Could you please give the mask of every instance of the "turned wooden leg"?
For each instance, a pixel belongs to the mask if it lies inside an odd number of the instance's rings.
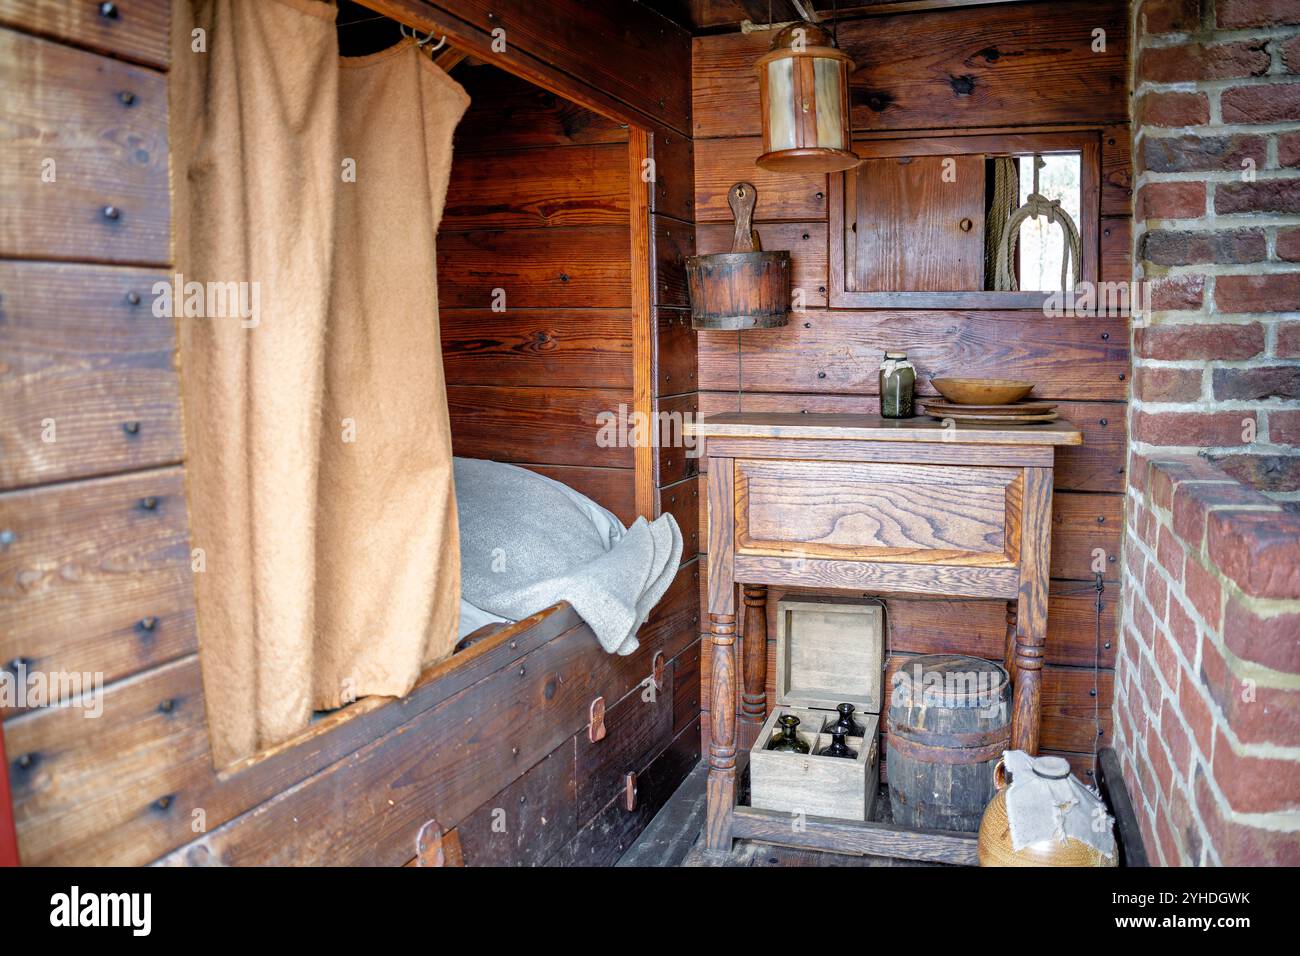
[[[766,717],[767,643],[767,587],[759,585],[743,585],[743,597],[745,609],[743,639],[743,684],[741,708],[741,717],[747,722],[761,726]],[[758,727],[750,728],[756,736]]]
[[[1019,593],[1014,663],[1015,675],[1011,729],[1011,747],[1033,754],[1037,754],[1039,739],[1042,669],[1046,636],[1051,519],[1052,471],[1046,468],[1025,468],[1025,476],[1021,555],[1021,579]]]
[[[1014,685],[1015,677],[1015,656],[1018,610],[1018,601],[1006,601],[1006,623],[1004,653],[1004,666]]]
[[[708,481],[708,626],[712,648],[711,729],[705,834],[706,848],[730,851],[736,794],[736,665],[734,651],[736,631],[734,565],[734,469],[732,459],[710,457]]]
[[[732,809],[735,803],[736,779],[736,722],[735,707],[736,683],[734,645],[735,635],[735,615],[710,614],[709,623],[712,646],[712,666],[711,731],[709,757],[709,772],[706,789],[708,811],[706,825],[706,846],[710,849],[730,850]]]

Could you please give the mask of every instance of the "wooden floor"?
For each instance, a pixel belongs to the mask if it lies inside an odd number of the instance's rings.
[[[701,760],[673,796],[616,865],[622,867],[870,867],[939,865],[882,857],[856,856],[784,847],[738,839],[729,854],[705,849],[701,837],[705,816],[705,786],[708,765]],[[879,822],[888,822],[891,818],[887,789],[882,787],[873,817]]]

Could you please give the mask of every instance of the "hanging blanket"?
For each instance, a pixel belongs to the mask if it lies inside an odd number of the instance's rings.
[[[673,517],[665,514],[651,523],[640,517],[626,529],[614,515],[566,485],[521,468],[485,460],[454,458],[454,477],[460,533],[462,598],[488,613],[517,620],[566,600],[590,626],[606,651],[627,656],[638,648],[636,632],[670,585],[681,560],[682,538]]]

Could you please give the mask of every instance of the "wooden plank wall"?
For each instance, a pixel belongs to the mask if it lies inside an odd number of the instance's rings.
[[[1043,699],[1043,748],[1067,756],[1081,772],[1091,773],[1093,751],[1108,740],[1123,500],[1128,359],[1127,319],[1047,319],[1038,311],[827,310],[828,177],[773,174],[754,167],[761,133],[754,60],[766,50],[770,36],[761,33],[705,36],[694,39],[693,81],[697,236],[700,253],[726,251],[731,232],[725,191],[737,180],[751,180],[758,190],[757,226],[765,248],[792,250],[794,285],[803,288],[808,309],[782,330],[699,334],[700,411],[704,414],[736,410],[877,411],[877,366],[885,348],[905,348],[918,366],[918,392],[934,396],[929,377],[943,373],[1027,378],[1038,382],[1037,395],[1060,401],[1062,415],[1082,427],[1085,445],[1058,453],[1053,515],[1052,594]],[[839,44],[860,66],[851,79],[854,130],[865,137],[1073,127],[1096,130],[1102,145],[1101,246],[1102,280],[1129,280],[1130,169],[1126,83],[1127,4],[1116,0],[1068,0],[901,13],[840,23]],[[890,649],[896,655],[951,650],[1000,660],[1006,631],[1002,604],[889,599]],[[1091,589],[1095,548],[1104,551],[1101,640],[1095,640],[1096,594]],[[1105,51],[1093,52],[1096,29],[1105,30]],[[774,640],[775,607],[769,606],[769,641]]]
[[[173,326],[150,310],[152,284],[171,270],[167,146],[168,0],[120,0],[104,15],[98,6],[0,0],[0,193],[0,574],[0,659],[8,668],[102,674],[102,716],[88,720],[79,708],[43,708],[0,713],[22,861],[28,864],[248,863],[261,862],[399,864],[410,860],[415,830],[429,817],[466,830],[466,856],[491,861],[608,862],[647,821],[698,757],[698,563],[688,561],[641,633],[642,649],[626,659],[605,655],[568,607],[429,668],[414,692],[399,702],[370,698],[320,720],[302,737],[218,773],[212,764],[197,650]],[[576,13],[570,0],[521,6],[512,23],[511,62],[591,103],[603,103],[685,139],[690,104],[679,97],[667,109],[652,91],[685,83],[688,35],[635,4],[600,17],[652,18],[654,51],[635,58],[591,32],[568,48],[542,41],[543,26]],[[501,799],[572,793],[571,812],[509,826],[511,846],[470,832]],[[607,696],[618,757],[579,750],[591,695]],[[614,730],[641,726],[635,708],[659,651],[669,660],[652,735]],[[445,732],[471,714],[496,715],[485,749],[459,747]],[[507,365],[522,380],[565,368],[570,358],[539,351],[538,362]],[[641,801],[634,812],[619,809],[623,767],[642,769]],[[470,351],[458,356],[461,389],[519,388],[472,380],[485,374]],[[564,301],[551,303],[558,326],[595,338],[605,326],[582,328]],[[575,383],[572,390],[619,393],[629,387],[620,368],[607,381]],[[562,478],[588,463],[560,451],[547,471]],[[427,30],[429,3],[389,3]],[[630,247],[626,213],[620,222],[594,221],[592,229],[617,228],[619,249]],[[556,216],[616,216],[608,209],[574,208]],[[385,809],[368,818],[356,813],[362,805]],[[540,835],[547,819],[571,820]],[[675,184],[677,195],[690,194],[690,178]]]
[[[457,455],[506,461],[535,468],[586,493],[629,522],[636,515],[632,448],[598,446],[598,413],[631,407],[634,369],[627,126],[580,107],[495,67],[462,65],[455,73],[472,100],[454,139],[455,156],[438,246],[440,312],[454,450]]]

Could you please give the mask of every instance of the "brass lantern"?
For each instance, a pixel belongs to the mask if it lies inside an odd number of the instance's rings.
[[[831,34],[813,23],[796,23],[781,29],[772,41],[770,51],[757,61],[762,113],[764,153],[756,160],[759,166],[772,172],[821,173],[841,171],[856,165],[860,160],[851,150],[848,75],[855,66],[850,57],[838,49]]]

